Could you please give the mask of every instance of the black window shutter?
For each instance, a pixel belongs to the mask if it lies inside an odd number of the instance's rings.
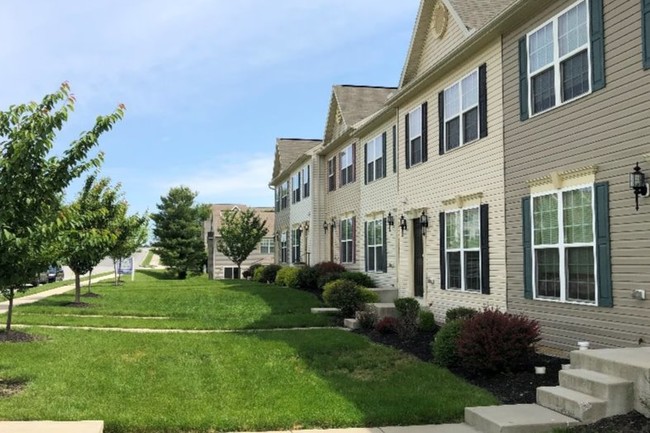
[[[387,167],[387,133],[383,131],[382,138],[382,165],[383,163],[382,177],[386,177],[387,173],[386,171]]]
[[[598,306],[603,307],[613,307],[610,246],[609,217],[609,195],[607,182],[601,182],[594,185],[595,190],[596,230],[597,265],[598,269],[597,282],[598,280]]]
[[[445,241],[446,243],[445,234],[445,213],[440,211],[439,218],[439,224],[440,252],[440,286],[442,290],[446,290],[446,264]]]
[[[641,26],[643,29],[643,67],[650,70],[650,0],[642,0],[641,5]]]
[[[393,160],[393,173],[396,173],[397,169],[397,130],[396,125],[393,125],[392,132]]]
[[[356,153],[357,147],[356,143],[353,143],[351,148],[352,154],[352,182],[355,182],[357,177],[356,173],[357,171],[357,162]]]
[[[488,134],[488,130],[487,111],[488,107],[487,100],[487,75],[486,64],[482,64],[479,68],[478,72],[479,80],[479,134],[480,138],[485,138]]]
[[[589,4],[590,8],[591,53],[592,67],[592,91],[596,91],[605,87],[606,83],[605,73],[604,34],[603,0],[590,0]]]
[[[352,260],[350,260],[354,263],[356,263],[356,217],[352,217]]]
[[[333,185],[332,191],[336,190],[337,184],[337,158],[335,155],[332,160],[333,178]]]
[[[519,94],[520,116],[521,121],[527,120],[529,117],[529,105],[528,74],[527,51],[527,39],[525,35],[519,41]]]
[[[364,184],[368,184],[368,143],[365,143],[364,146]]]
[[[387,251],[387,231],[386,233],[387,223],[386,218],[383,218],[382,223],[383,248],[383,265],[381,270],[384,272],[388,272],[387,271],[388,266],[387,261],[388,256]]]
[[[409,126],[409,114],[406,114],[405,119],[405,165],[406,169],[410,169],[410,147]]]
[[[426,162],[428,159],[428,103],[425,101],[422,105],[421,109],[422,119],[422,162]]]
[[[343,259],[344,253],[343,255],[344,249],[344,245],[342,241],[343,239],[343,234],[342,219],[339,219],[338,221],[339,241],[339,262],[343,264]]]
[[[301,262],[301,244],[302,230],[297,230],[297,253],[296,262]]]
[[[523,241],[523,254],[524,276],[524,297],[527,299],[533,299],[533,286],[532,251],[532,237],[531,233],[532,229],[531,211],[530,207],[531,199],[530,197],[524,197],[522,200],[522,219]]]
[[[368,248],[368,223],[364,221],[364,248],[365,254],[364,252],[365,262],[365,270],[367,273],[369,269],[368,264],[369,251]]]
[[[489,279],[490,275],[489,268],[489,223],[488,204],[482,204],[480,207],[480,251],[481,273],[481,294],[490,294],[490,283]]]
[[[301,189],[302,180],[302,176],[300,170],[298,173],[298,184],[295,186],[297,187],[296,190],[296,200],[299,201],[301,200],[301,193],[302,187]]]
[[[444,138],[445,124],[444,120],[445,116],[444,111],[444,91],[439,93],[438,98],[438,103],[439,125],[439,155],[443,155],[445,152]]]

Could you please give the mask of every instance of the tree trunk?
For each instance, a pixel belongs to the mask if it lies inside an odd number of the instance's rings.
[[[80,274],[76,272],[75,273],[75,300],[76,304],[81,302],[80,297],[81,285],[80,278]]]
[[[238,272],[238,278],[241,279],[242,279],[241,270],[241,263],[239,263],[237,264]]]
[[[114,285],[117,286],[118,286],[119,281],[118,270],[118,262],[114,259],[113,258],[114,272]]]
[[[6,328],[7,335],[11,330],[11,325],[13,308],[13,304],[15,293],[15,292],[14,288],[10,288],[10,295],[8,301],[9,301],[7,313]]]
[[[91,289],[91,282],[92,272],[93,270],[91,269],[89,273],[87,289],[88,294],[89,293],[91,292],[90,287]]]

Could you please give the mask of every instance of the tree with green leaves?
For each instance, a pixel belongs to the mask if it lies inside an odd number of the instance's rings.
[[[92,167],[100,167],[104,154],[90,155],[102,134],[112,129],[113,125],[123,117],[125,108],[122,104],[111,114],[97,118],[91,130],[84,132],[59,157],[51,155],[57,133],[61,130],[76,102],[66,82],[56,92],[45,96],[42,101],[10,106],[6,111],[0,111],[0,212],[0,292],[9,302],[5,331],[10,332],[14,297],[17,291],[22,291],[26,282],[33,280],[34,276],[48,267],[56,257],[56,246],[61,229],[73,221],[62,207],[62,195],[73,180]]]
[[[146,214],[142,215],[136,214],[127,216],[128,205],[125,201],[119,210],[114,222],[112,229],[116,236],[115,241],[108,254],[113,260],[115,272],[115,286],[119,283],[120,274],[118,274],[117,263],[129,257],[145,244],[148,238],[148,224],[149,216]]]
[[[82,189],[75,200],[67,207],[67,211],[72,217],[75,222],[70,229],[65,231],[63,235],[62,250],[63,259],[75,274],[75,302],[80,303],[81,290],[80,279],[81,275],[90,272],[104,258],[108,256],[117,239],[115,225],[120,214],[126,206],[121,194],[119,184],[113,187],[109,178],[99,178],[95,175],[91,175],[87,179]]]
[[[228,258],[238,266],[238,275],[241,275],[241,265],[248,257],[268,232],[266,224],[254,210],[250,209],[243,211],[236,209],[222,212],[221,226],[218,228],[219,238],[217,241],[217,250]]]
[[[189,272],[201,273],[207,257],[202,236],[203,222],[208,218],[210,211],[207,205],[193,203],[197,194],[185,186],[171,188],[167,196],[161,198],[161,203],[157,205],[159,212],[150,215],[155,224],[153,232],[157,240],[154,244],[154,252],[160,256],[161,263],[169,267],[170,271],[176,273],[179,279],[184,279]]]

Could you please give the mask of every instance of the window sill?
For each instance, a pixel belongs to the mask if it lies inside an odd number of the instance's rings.
[[[480,290],[466,290],[459,288],[447,288],[446,290],[450,292],[467,294],[476,295],[480,295],[482,294]]]
[[[442,156],[446,155],[446,154],[454,152],[467,147],[476,143],[488,137],[488,136],[480,138],[477,138],[466,143],[459,145],[459,146],[449,150],[445,150],[445,151]]]
[[[539,297],[535,297],[531,300],[537,301],[554,303],[559,304],[572,305],[583,306],[598,307],[597,303],[595,301],[593,302],[587,302],[571,301],[549,298]]]
[[[592,94],[593,92],[592,90],[588,90],[590,91],[578,96],[546,109],[537,113],[532,114],[532,108],[530,111],[531,115],[530,113],[529,119],[532,119],[539,116],[569,104]]]

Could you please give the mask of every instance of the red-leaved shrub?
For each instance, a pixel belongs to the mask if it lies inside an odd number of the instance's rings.
[[[376,331],[382,334],[396,333],[398,329],[399,324],[399,320],[394,317],[385,317],[378,321],[375,327]]]
[[[498,310],[487,308],[464,321],[457,343],[458,355],[462,364],[469,369],[486,373],[492,373],[516,370],[528,364],[535,350],[534,345],[540,338],[540,327],[538,322],[525,316],[502,312]]]
[[[317,271],[319,275],[334,273],[341,273],[346,271],[345,267],[341,264],[334,262],[331,261],[327,262],[321,262],[314,265],[313,268]]]

